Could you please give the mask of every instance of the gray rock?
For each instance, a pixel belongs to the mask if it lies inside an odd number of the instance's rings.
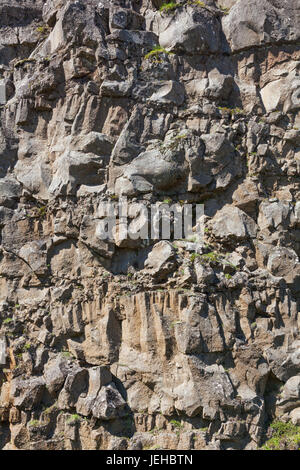
[[[6,207],[13,207],[13,206],[18,198],[21,194],[22,190],[21,186],[18,182],[18,181],[13,178],[9,177],[5,177],[7,178],[0,179],[0,206],[2,205]]]
[[[108,136],[104,134],[93,131],[85,135],[72,136],[70,140],[70,148],[75,151],[83,152],[89,154],[93,154],[104,157],[109,158],[113,148],[113,143],[112,139]]]
[[[226,205],[224,208],[217,212],[217,213],[210,223],[211,225],[212,233],[214,237],[225,240],[235,239],[240,240],[248,238],[255,238],[257,230],[256,224],[252,218],[236,207]]]
[[[153,248],[145,262],[145,267],[151,274],[157,278],[163,278],[169,273],[175,269],[176,265],[175,255],[176,255],[175,249],[173,248],[172,244],[166,241],[161,241],[156,243]]]
[[[80,396],[77,402],[76,407],[77,412],[82,415],[87,416],[91,414],[92,410],[97,398],[99,392],[102,387],[107,385],[112,382],[112,376],[110,372],[107,368],[102,366],[94,367],[88,369],[89,376],[88,381],[89,385],[87,393]]]
[[[278,403],[280,407],[284,412],[289,411],[300,406],[300,376],[294,376],[289,379],[285,384],[282,391],[281,397]]]
[[[50,394],[55,394],[60,391],[71,368],[66,358],[65,358],[60,355],[50,361],[45,365],[44,372],[44,378],[47,389]]]
[[[30,410],[34,407],[38,405],[42,399],[43,394],[45,389],[45,380],[41,377],[33,377],[29,379],[24,380],[18,377],[12,380],[11,383],[10,395],[13,403],[16,407],[26,410]]]
[[[116,418],[125,416],[128,414],[127,405],[125,401],[117,389],[113,382],[103,387],[102,387],[96,399],[92,409],[92,413],[94,417],[107,421],[116,419]]]
[[[280,201],[272,202],[267,201],[261,203],[259,210],[258,223],[260,230],[269,229],[277,229],[281,226],[287,226],[289,222],[289,216],[291,212],[291,207],[289,203]]]
[[[194,5],[176,9],[172,15],[163,15],[160,24],[160,30],[159,39],[160,45],[170,51],[182,52],[188,54],[204,54],[215,53],[221,49],[221,29],[220,24],[216,17],[207,10],[200,6]]]
[[[69,373],[67,377],[63,388],[60,393],[58,397],[58,405],[60,409],[67,409],[75,406],[79,398],[82,393],[86,393],[88,384],[88,373],[87,369],[81,368],[77,366]]]
[[[111,6],[109,13],[109,24],[111,30],[115,29],[119,29],[136,30],[142,29],[145,21],[144,17],[133,10],[128,8],[121,8],[118,6]]]
[[[286,278],[287,282],[293,282],[295,277],[300,275],[300,265],[298,257],[294,250],[289,248],[279,247],[271,250],[268,260],[267,267],[270,272],[275,276],[284,277]]]
[[[134,159],[132,163],[125,167],[122,176],[116,180],[115,187],[116,194],[130,196],[141,193],[148,193],[154,189],[161,190],[165,190],[170,188],[177,184],[182,178],[184,174],[180,167],[180,163],[173,158],[172,161],[169,156],[163,155],[158,149],[141,153],[138,157]]]
[[[169,81],[162,84],[162,86],[150,97],[150,101],[158,103],[169,103],[177,105],[183,104],[184,100],[184,90],[183,86],[179,83],[174,81]]]
[[[290,413],[290,418],[293,425],[299,426],[300,424],[300,408],[294,408]]]
[[[101,86],[101,95],[104,96],[122,97],[126,97],[130,96],[131,89],[133,84],[127,81],[122,82],[116,81],[104,81]]]
[[[230,10],[229,15],[224,17],[222,23],[224,32],[232,51],[238,51],[255,46],[285,42],[297,41],[300,37],[300,8],[297,0],[285,0],[283,3],[276,0],[254,0],[250,3],[246,0],[239,0]]]
[[[76,194],[77,189],[82,185],[96,186],[103,183],[105,171],[104,169],[105,165],[103,159],[97,155],[90,153],[84,153],[72,151],[67,151],[57,159],[54,166],[54,175],[49,189],[50,195],[55,195]]]

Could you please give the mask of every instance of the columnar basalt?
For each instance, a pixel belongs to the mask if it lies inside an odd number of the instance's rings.
[[[10,0],[0,4],[0,365],[0,449],[258,449],[272,436],[272,421],[300,427],[300,176],[300,8],[298,0],[177,0],[175,7],[160,0]],[[158,240],[102,240],[98,235],[99,205],[127,196],[128,202],[204,204],[204,239]],[[299,449],[300,439],[291,437],[282,440],[281,447]]]

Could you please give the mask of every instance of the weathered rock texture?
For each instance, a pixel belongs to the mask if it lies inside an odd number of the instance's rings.
[[[161,0],[38,0],[0,1],[0,212],[1,236],[0,259],[0,449],[255,449],[263,444],[269,424],[274,418],[299,424],[300,394],[300,260],[300,9],[299,0],[178,1],[178,7],[161,13]],[[96,235],[102,216],[98,211],[99,202],[116,200],[122,194],[134,201],[205,203],[205,244],[192,240],[169,241],[102,240]]]

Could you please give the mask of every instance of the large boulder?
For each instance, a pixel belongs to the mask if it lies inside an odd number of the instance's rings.
[[[283,70],[278,68],[274,74],[274,75],[269,74],[270,77],[267,83],[261,88],[260,93],[262,101],[267,112],[282,110],[284,112],[294,111],[300,108],[300,79],[297,70],[291,69],[289,72],[288,68]]]
[[[58,400],[58,405],[60,409],[67,409],[75,406],[77,402],[79,397],[82,393],[86,393],[87,389],[87,385],[88,373],[87,369],[76,367],[68,374],[64,386],[59,395]]]
[[[184,87],[179,83],[175,81],[168,81],[162,83],[158,90],[150,96],[150,101],[156,103],[162,103],[160,104],[168,103],[172,104],[179,105],[183,104],[184,100]]]
[[[67,150],[55,161],[54,168],[54,175],[49,190],[50,194],[56,196],[58,195],[75,194],[77,189],[82,185],[93,186],[101,185],[104,181],[105,169],[105,164],[102,158],[95,154],[91,153],[85,153]]]
[[[182,178],[182,169],[179,164],[175,159],[171,160],[169,159],[157,149],[143,152],[127,166],[125,166],[122,176],[116,180],[115,191],[117,194],[122,195],[132,196],[139,193],[148,193],[155,189],[158,190],[166,190],[175,186]]]
[[[154,245],[152,250],[149,254],[145,262],[145,267],[154,277],[158,278],[162,278],[175,269],[176,265],[176,253],[173,247],[170,242],[165,241],[161,241]]]
[[[232,51],[236,52],[247,48],[269,44],[297,41],[300,37],[300,6],[298,0],[254,0],[250,2],[247,0],[239,0],[230,10],[229,15],[224,17],[222,22],[225,35]]]
[[[126,402],[121,395],[113,382],[103,387],[102,387],[96,399],[92,409],[92,413],[94,417],[107,421],[122,417],[128,415],[128,408]]]
[[[300,266],[299,259],[295,251],[290,248],[282,247],[276,247],[271,250],[270,253],[267,264],[267,268],[274,276],[283,277],[289,283],[294,283],[298,284],[300,276]]]
[[[178,8],[171,15],[162,15],[160,23],[160,30],[159,39],[160,45],[170,51],[182,52],[188,54],[208,54],[218,52],[221,48],[221,26],[216,16],[206,9],[199,5],[195,4],[190,6],[188,5]]]
[[[102,366],[95,367],[89,368],[88,373],[88,381],[89,385],[87,393],[80,396],[77,402],[76,407],[77,412],[82,415],[87,416],[91,414],[94,405],[97,398],[99,392],[101,388],[109,384],[112,380],[112,376],[110,372],[106,367]]]
[[[287,228],[289,221],[289,217],[291,213],[291,206],[288,202],[278,201],[271,202],[265,201],[261,203],[259,208],[258,225],[261,231],[266,229],[271,230],[279,229],[280,227]]]
[[[1,178],[0,181],[0,206],[13,207],[18,198],[21,194],[22,190],[20,183],[18,183],[18,181],[11,177],[7,177],[5,178]]]
[[[26,410],[31,410],[35,407],[41,402],[42,398],[45,388],[45,380],[41,377],[31,377],[33,378],[23,380],[22,378],[17,377],[12,380],[11,383],[10,393],[11,401],[16,407]]]
[[[289,411],[300,406],[300,376],[294,376],[289,379],[285,384],[282,391],[280,401],[279,399],[278,405],[283,412]]]
[[[45,365],[44,372],[44,378],[46,385],[47,389],[50,394],[56,394],[62,388],[66,378],[71,369],[67,359],[61,355],[59,355],[51,360]]]
[[[255,221],[246,214],[241,210],[236,207],[233,207],[229,205],[226,205],[219,211],[217,213],[210,223],[211,228],[213,236],[224,241],[232,239],[241,240],[249,238],[255,238],[257,231],[257,227]]]

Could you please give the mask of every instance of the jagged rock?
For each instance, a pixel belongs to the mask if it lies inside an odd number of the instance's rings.
[[[95,224],[95,219],[89,216],[85,216],[82,221],[81,229],[80,234],[80,238],[86,245],[105,258],[112,258],[114,251],[114,246],[111,239],[103,239],[101,229],[101,222],[99,225]]]
[[[120,8],[115,6],[111,6],[109,13],[109,22],[110,30],[117,29],[137,30],[142,29],[144,24],[145,20],[143,16],[135,12],[134,10],[126,8]]]
[[[6,87],[4,81],[1,80],[0,83],[0,105],[6,104]]]
[[[286,248],[280,247],[282,248],[276,248],[271,250],[268,260],[267,267],[273,275],[283,277],[285,277],[287,282],[292,283],[296,278],[300,276],[300,265],[298,257],[294,250]]]
[[[92,413],[96,418],[101,419],[106,421],[113,420],[119,417],[126,416],[128,413],[126,402],[118,391],[114,383],[113,382],[103,387],[102,387],[96,399],[92,408]]]
[[[276,201],[274,202],[264,202],[261,204],[259,209],[258,224],[261,230],[268,229],[278,229],[281,224],[283,226],[289,224],[289,218],[291,211],[291,205],[287,202]]]
[[[205,146],[205,155],[201,163],[199,161],[200,167],[196,179],[200,188],[204,188],[210,185],[215,189],[222,188],[226,188],[231,183],[233,179],[238,173],[238,168],[234,158],[234,149],[231,144],[223,134],[202,134],[201,138],[204,142]]]
[[[16,378],[11,381],[10,396],[13,403],[15,407],[27,410],[31,410],[35,406],[39,404],[42,398],[45,387],[45,381],[40,377],[35,377],[25,380],[20,379],[22,378]]]
[[[159,104],[170,103],[177,105],[183,104],[184,100],[184,90],[183,86],[179,83],[172,81],[170,81],[165,83],[150,97],[150,101],[155,102]]]
[[[215,53],[221,49],[221,30],[220,25],[215,16],[210,13],[207,9],[194,5],[176,9],[173,15],[163,16],[160,22],[160,28],[159,41],[161,46],[172,52],[180,52],[188,54],[204,54]]]
[[[88,390],[86,396],[84,394],[80,396],[77,402],[76,407],[77,412],[82,415],[87,416],[91,414],[98,395],[101,388],[107,385],[112,382],[112,378],[111,374],[107,368],[101,366],[99,367],[93,367],[88,370],[89,376],[88,380],[89,384]]]
[[[113,147],[113,142],[111,138],[104,134],[96,132],[91,132],[86,135],[74,136],[70,139],[70,145],[72,150],[78,150],[85,153],[89,154],[93,154],[104,157],[109,161],[109,157],[112,151]]]
[[[145,266],[150,272],[153,276],[159,278],[163,278],[169,273],[175,269],[176,265],[175,255],[175,251],[173,247],[168,241],[163,241],[156,243],[145,262]]]
[[[100,157],[94,154],[77,152],[73,151],[69,152],[67,150],[55,163],[55,173],[50,186],[49,189],[50,194],[56,195],[75,194],[78,187],[83,184],[94,186],[102,184],[104,180],[104,162]]]
[[[15,179],[11,178],[4,178],[0,180],[0,205],[2,206],[9,207],[13,207],[21,193],[21,186]]]
[[[291,420],[294,425],[299,426],[300,424],[300,408],[295,408],[290,412],[290,416]]]
[[[269,44],[297,41],[299,38],[299,23],[300,19],[299,14],[300,10],[297,0],[288,0],[284,3],[279,4],[276,0],[265,0],[261,1],[255,0],[250,4],[245,0],[239,0],[230,10],[229,15],[224,17],[222,22],[224,32],[232,50],[236,52],[247,48]],[[286,14],[286,6],[289,10],[289,15]]]
[[[289,411],[295,408],[299,407],[300,401],[300,376],[296,376],[290,378],[285,384],[282,391],[281,397],[278,403],[280,409],[284,412]]]
[[[43,375],[47,389],[50,394],[54,394],[60,391],[70,370],[70,366],[68,363],[67,359],[61,356],[57,356],[59,357],[53,359],[46,364],[44,370],[44,375]]]
[[[300,81],[298,76],[293,69],[288,75],[278,70],[273,80],[266,84],[260,91],[262,100],[263,103],[267,112],[275,111],[281,109],[286,112],[299,110],[300,102],[299,95]],[[281,74],[284,78],[278,78]]]
[[[80,395],[86,392],[87,386],[88,370],[78,367],[69,373],[67,377],[63,388],[60,393],[58,397],[58,405],[60,409],[67,409],[70,407],[74,407],[76,404]]]
[[[158,190],[165,190],[170,188],[176,184],[182,177],[182,172],[177,161],[170,161],[163,156],[158,150],[153,150],[142,153],[129,165],[124,169],[123,175],[116,180],[115,187],[116,194],[131,196],[141,193],[141,194],[151,192],[154,188]]]
[[[0,449],[45,450],[136,450],[161,448],[179,450],[250,450],[260,448],[271,434],[267,424],[273,419],[299,424],[298,378],[300,374],[299,305],[300,204],[299,197],[300,150],[299,9],[297,0],[254,0],[207,0],[201,2],[182,0],[164,6],[165,0],[80,0],[76,1],[48,0],[1,1],[0,12]],[[161,239],[159,218],[172,223],[173,212],[158,213],[175,204],[193,209],[192,237],[172,231]],[[150,228],[149,210],[157,209],[149,238],[139,237],[141,226]],[[109,220],[104,210],[107,202],[114,209]],[[204,203],[204,214],[201,218],[196,204]],[[128,215],[116,214],[127,205]],[[116,224],[110,232],[109,223],[115,218]]]
[[[225,240],[235,239],[239,240],[247,238],[255,238],[257,230],[256,222],[242,211],[236,207],[235,208],[227,205],[221,211],[217,212],[216,216],[212,219],[211,224],[211,229],[214,237]]]

